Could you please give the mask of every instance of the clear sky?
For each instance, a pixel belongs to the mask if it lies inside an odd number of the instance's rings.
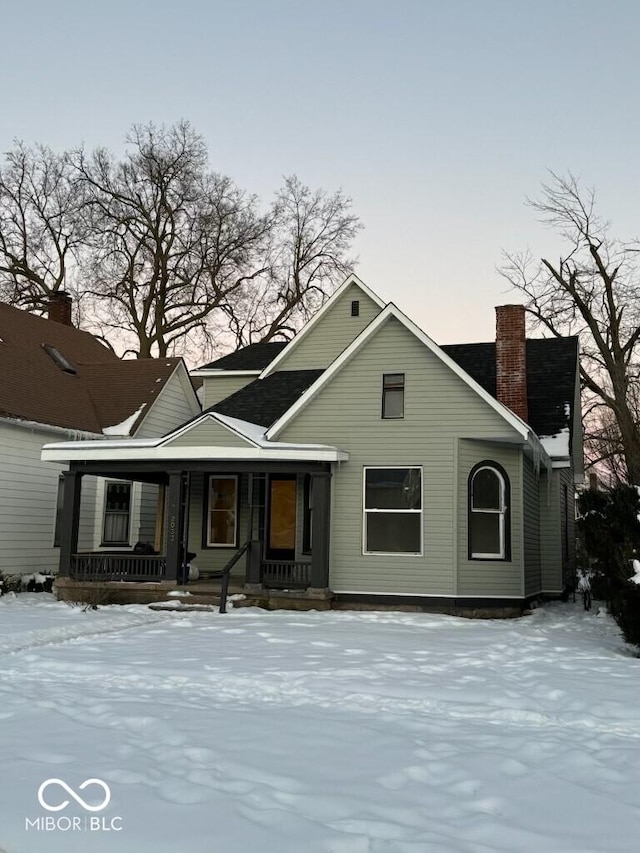
[[[190,121],[207,140],[213,169],[230,175],[239,185],[268,199],[285,174],[295,173],[312,187],[343,188],[366,226],[355,247],[360,260],[356,273],[385,300],[393,300],[440,343],[493,339],[495,305],[519,300],[495,271],[503,248],[556,254],[559,245],[524,204],[525,196],[535,196],[547,170],[571,171],[599,192],[602,211],[623,239],[638,236],[640,85],[640,4],[634,0],[339,0],[126,0],[3,0],[0,13],[3,34],[0,55],[0,147],[4,152],[16,138],[57,148],[104,145],[118,151],[131,123]]]

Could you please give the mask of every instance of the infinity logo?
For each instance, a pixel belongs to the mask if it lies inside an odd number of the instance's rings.
[[[101,811],[106,808],[110,801],[111,797],[111,792],[109,786],[101,780],[96,778],[87,779],[83,783],[79,785],[79,790],[84,791],[89,785],[96,785],[100,787],[104,793],[105,797],[103,802],[98,805],[91,805],[87,803],[71,788],[62,780],[57,778],[52,778],[44,781],[39,787],[37,797],[41,806],[48,811],[53,812],[57,812],[66,808],[70,802],[68,799],[57,805],[51,805],[44,800],[44,793],[47,788],[53,785],[59,786],[85,810],[91,812],[96,812]]]

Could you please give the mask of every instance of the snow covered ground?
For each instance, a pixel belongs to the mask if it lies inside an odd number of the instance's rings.
[[[250,609],[220,614],[153,612],[141,606],[103,608],[91,613],[56,602],[48,595],[25,595],[0,599],[0,850],[4,853],[148,853],[482,853],[493,851],[536,853],[637,851],[640,843],[640,660],[624,645],[611,619],[571,604],[548,606],[519,621],[474,621],[434,615],[387,613],[266,613]]]

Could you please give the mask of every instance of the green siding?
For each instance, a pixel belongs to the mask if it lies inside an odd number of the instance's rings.
[[[203,408],[206,409],[226,398],[256,379],[258,375],[240,376],[231,374],[229,375],[219,375],[211,377],[203,377]]]
[[[523,496],[524,502],[523,511],[525,594],[528,596],[537,594],[542,591],[541,561],[540,525],[539,476],[537,476],[531,459],[524,457],[523,462],[523,481],[524,489]]]
[[[319,320],[277,365],[277,370],[317,369],[327,367],[369,324],[381,311],[377,304],[354,283],[347,288],[327,310]],[[351,303],[354,299],[359,301],[359,316],[351,317]]]
[[[191,447],[222,446],[238,448],[238,447],[249,448],[253,446],[235,433],[220,424],[209,417],[204,421],[198,423],[167,443],[165,446],[184,447]]]
[[[392,317],[379,330],[277,437],[282,441],[318,442],[335,445],[349,452],[349,462],[334,466],[332,482],[331,561],[330,585],[337,591],[448,595],[456,594],[458,487],[456,476],[458,438],[475,436],[490,439],[517,440],[516,432],[485,402],[399,322]],[[363,466],[402,466],[421,466],[423,471],[423,556],[397,555],[392,556],[362,555]],[[405,418],[398,420],[381,419],[382,373],[405,373]],[[515,584],[509,574],[502,585],[496,580],[494,594],[521,594],[521,571],[519,563]],[[507,448],[508,460],[519,482],[518,449]],[[489,455],[483,447],[476,461]],[[479,585],[481,595],[488,592],[485,586]]]
[[[540,537],[542,588],[545,593],[552,595],[558,595],[562,592],[564,585],[562,577],[562,548],[560,502],[560,476],[558,470],[553,470],[550,476],[547,471],[542,471],[539,491],[540,499]]]
[[[563,589],[574,582],[576,569],[575,540],[575,491],[572,468],[559,469],[560,510],[561,538],[563,551],[562,558],[563,573],[562,578]]]
[[[213,548],[203,546],[204,516],[206,512],[205,498],[205,484],[208,480],[207,475],[193,473],[191,477],[188,549],[196,553],[196,557],[193,562],[201,572],[221,571],[234,554],[237,549],[232,547]],[[240,475],[239,480],[239,516],[238,547],[242,546],[248,537],[248,515],[247,508],[248,492],[247,477]],[[235,579],[244,579],[246,560],[243,556],[236,564],[231,573],[231,577]],[[216,471],[212,470],[210,475],[215,475]]]
[[[522,596],[524,591],[524,569],[523,516],[522,452],[520,448],[462,439],[459,446],[458,475],[458,594],[472,596]],[[476,464],[486,460],[497,463],[503,467],[509,479],[510,491],[510,536],[511,552],[509,560],[470,560],[468,554],[468,482],[471,471]]]
[[[181,366],[178,366],[152,405],[135,434],[135,438],[153,438],[162,436],[167,434],[200,412],[200,406],[185,369]]]

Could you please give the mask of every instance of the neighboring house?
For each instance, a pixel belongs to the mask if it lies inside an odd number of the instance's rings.
[[[94,336],[71,326],[71,301],[65,294],[59,294],[50,304],[48,319],[0,303],[0,534],[0,574],[26,574],[57,570],[59,559],[59,518],[62,498],[61,479],[67,464],[41,461],[42,445],[58,440],[100,439],[116,436],[158,437],[201,410],[187,372],[181,359],[122,361]],[[154,540],[158,486],[137,484],[121,479],[105,481],[87,477],[80,519],[79,546],[88,549],[128,547],[140,539]]]
[[[98,564],[78,547],[78,496],[87,474],[160,483],[166,494],[162,553],[153,566],[118,568],[120,578],[175,581],[187,551],[196,552],[200,573],[219,573],[244,546],[247,556],[233,567],[234,576],[254,597],[285,589],[336,606],[403,604],[450,609],[465,607],[520,607],[537,596],[560,596],[574,572],[574,483],[583,479],[577,338],[525,340],[523,306],[502,306],[497,310],[497,342],[439,347],[392,303],[387,305],[352,275],[290,343],[253,345],[193,372],[203,381],[206,410],[160,440],[54,443],[43,449],[43,460],[69,463],[60,571],[77,583],[96,573]],[[105,578],[115,566],[99,562]]]

